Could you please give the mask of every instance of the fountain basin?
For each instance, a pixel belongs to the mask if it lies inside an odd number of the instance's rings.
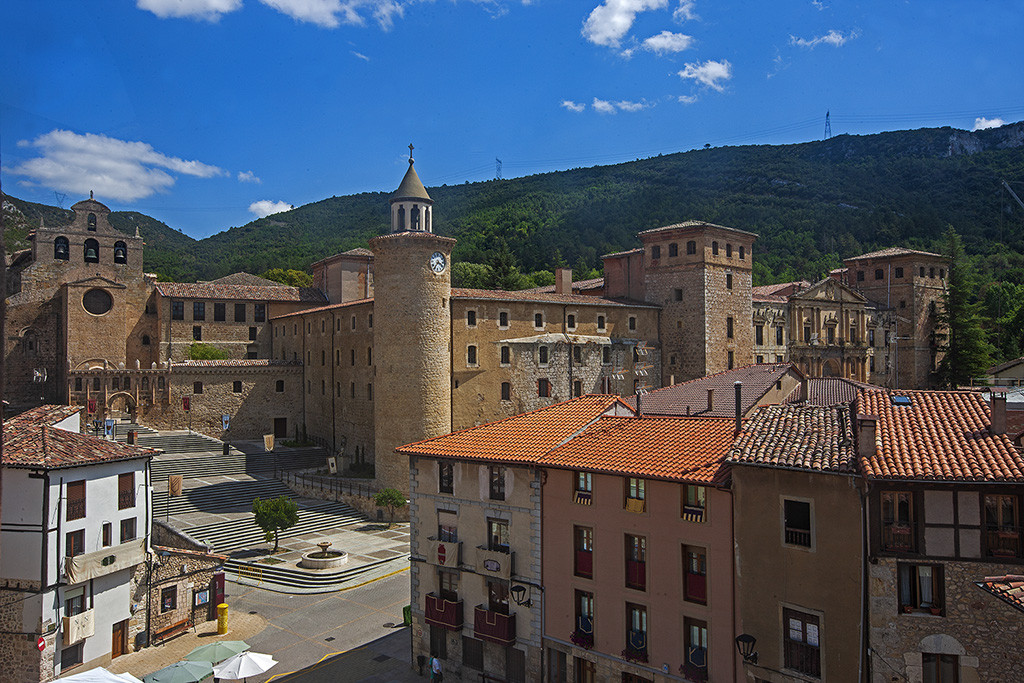
[[[347,563],[348,559],[348,553],[341,551],[317,551],[304,554],[298,564],[300,567],[317,570],[336,568]]]

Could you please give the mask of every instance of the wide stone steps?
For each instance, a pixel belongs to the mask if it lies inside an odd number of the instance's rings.
[[[187,534],[214,547],[215,552],[226,553],[265,544],[264,532],[255,525],[252,516],[235,520],[216,522],[184,529]],[[324,501],[301,506],[298,510],[298,524],[278,534],[281,540],[314,532],[329,533],[334,529],[366,523],[366,519],[351,507],[343,503]],[[158,514],[160,508],[155,508]]]
[[[250,474],[260,472],[272,472],[276,469],[304,469],[322,467],[326,461],[326,451],[318,447],[301,449],[292,449],[277,453],[263,453],[247,454],[233,449],[226,457],[219,450],[215,453],[198,454],[193,457],[157,458],[151,466],[154,481],[165,480],[170,474],[181,474],[185,479],[227,475]]]
[[[258,585],[274,585],[298,589],[302,592],[313,592],[337,590],[342,585],[377,576],[391,564],[404,567],[408,561],[408,554],[400,557],[380,560],[348,569],[331,572],[326,571],[313,573],[292,568],[256,563],[252,563],[229,559],[224,566],[226,573],[235,575],[240,583],[250,583]]]
[[[220,513],[250,511],[255,498],[268,499],[284,496],[294,499],[295,495],[285,484],[273,479],[254,479],[252,480],[229,481],[186,488],[181,496],[169,497],[166,491],[154,491],[152,498],[155,513],[159,515],[178,515],[198,512],[207,513]]]

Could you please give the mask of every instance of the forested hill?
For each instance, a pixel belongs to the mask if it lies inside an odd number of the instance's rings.
[[[845,257],[878,247],[898,245],[935,250],[942,230],[951,223],[963,236],[966,246],[989,276],[1024,282],[1024,211],[1004,194],[1000,182],[1007,179],[1023,198],[1024,178],[1024,122],[974,133],[947,128],[892,132],[863,136],[840,135],[824,141],[778,146],[766,145],[702,149],[609,166],[581,168],[514,179],[427,188],[435,202],[434,223],[438,232],[458,238],[455,261],[488,263],[501,242],[506,243],[524,271],[547,269],[561,261],[577,268],[597,266],[601,254],[635,246],[637,231],[690,219],[700,219],[759,233],[754,260],[756,283],[819,277]],[[209,279],[241,270],[259,274],[273,267],[305,269],[315,260],[365,243],[369,237],[387,230],[389,191],[328,198],[196,241],[142,214],[114,212],[110,219],[119,228],[132,233],[136,223],[147,242],[146,269],[177,280]]]

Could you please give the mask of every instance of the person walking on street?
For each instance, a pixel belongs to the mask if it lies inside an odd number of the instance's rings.
[[[440,660],[435,654],[432,655],[430,663],[431,677],[431,682],[438,682],[443,681],[443,674]]]

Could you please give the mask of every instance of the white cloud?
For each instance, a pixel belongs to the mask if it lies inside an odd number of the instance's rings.
[[[245,182],[257,184],[261,184],[262,180],[251,171],[247,171],[245,172],[238,172],[237,177],[238,182]]]
[[[577,103],[573,101],[569,100],[563,100],[560,106],[570,111],[578,113],[584,111],[586,107],[586,103]]]
[[[692,0],[680,0],[679,5],[673,13],[673,18],[676,22],[681,23],[685,21],[699,20],[698,15],[694,12],[695,2]]]
[[[593,109],[603,114],[612,114],[616,113],[615,105],[609,101],[600,99],[595,97],[592,104]]]
[[[812,0],[811,4],[820,11],[822,11],[828,7],[825,3],[820,0]]]
[[[984,117],[979,117],[975,119],[973,131],[999,127],[1005,125],[1005,120],[998,118],[989,119]]]
[[[678,101],[683,104],[687,105],[696,103],[698,100],[698,96],[694,95],[689,96],[685,95],[678,96]]]
[[[851,31],[845,35],[841,32],[833,29],[826,34],[809,39],[799,38],[790,34],[790,44],[801,47],[813,48],[822,44],[839,47],[845,44],[845,43],[858,37],[859,33],[855,30]]]
[[[353,25],[364,25],[366,21],[364,14],[372,16],[383,29],[390,29],[396,17],[401,18],[404,12],[403,5],[396,0],[260,0],[260,2],[298,21],[309,23],[325,28],[336,28],[342,24]]]
[[[137,0],[136,5],[138,9],[149,11],[161,18],[190,18],[215,22],[224,14],[239,10],[242,6],[242,0]]]
[[[652,105],[645,101],[634,102],[624,100],[614,103],[621,111],[630,112],[634,112],[649,108]]]
[[[621,40],[631,28],[638,13],[649,10],[660,9],[667,7],[668,0],[604,0],[604,2],[593,10],[584,23],[581,34],[590,42],[599,45],[618,48]]]
[[[685,80],[694,80],[701,84],[720,92],[724,90],[722,82],[731,79],[732,75],[731,63],[726,60],[718,61],[709,60],[703,63],[686,63],[684,69],[678,72],[679,76]]]
[[[11,173],[29,179],[20,182],[27,185],[47,187],[80,195],[94,189],[99,196],[124,201],[133,201],[173,187],[176,179],[170,172],[204,178],[229,175],[218,167],[193,160],[189,161],[159,153],[146,143],[120,140],[102,135],[88,134],[80,135],[70,131],[56,129],[31,141],[19,141],[18,147],[39,149],[41,156],[24,161],[10,169]]]
[[[683,51],[691,47],[694,41],[692,37],[684,34],[672,32],[665,30],[656,35],[651,36],[644,40],[642,44],[645,49],[652,51],[659,55],[669,53],[675,53]]]
[[[370,58],[367,56],[363,54],[356,51],[351,51],[351,54],[360,59],[364,61],[369,62]]]
[[[290,210],[294,206],[282,201],[260,200],[249,205],[250,212],[260,218],[277,213]]]

